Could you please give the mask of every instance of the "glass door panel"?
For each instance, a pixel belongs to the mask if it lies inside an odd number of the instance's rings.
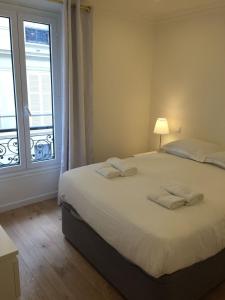
[[[52,86],[51,46],[50,25],[32,22],[24,21],[23,24],[24,35],[25,53],[26,72],[27,86],[28,106],[26,109],[29,116],[30,151],[31,159],[34,163],[55,159],[54,130],[53,101]]]
[[[20,159],[18,137],[17,115],[16,98],[15,92],[14,71],[12,48],[11,33],[10,23],[10,19],[6,17],[0,17],[0,168],[8,167],[18,165],[20,165]]]

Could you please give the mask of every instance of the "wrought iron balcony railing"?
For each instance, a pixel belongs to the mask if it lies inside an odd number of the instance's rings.
[[[37,127],[30,127],[30,144],[31,158],[33,162],[38,162],[43,161],[50,160],[55,158],[54,139],[54,135],[53,126],[41,126]],[[0,129],[0,168],[9,166],[18,165],[20,164],[19,146],[17,134],[17,130],[13,128],[11,129]]]

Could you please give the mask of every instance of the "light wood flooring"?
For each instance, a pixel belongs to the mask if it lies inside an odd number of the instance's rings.
[[[65,240],[61,230],[61,214],[60,209],[57,205],[56,200],[49,200],[39,203],[24,207],[1,214],[0,215],[0,222],[19,249],[19,258],[22,294],[19,300],[107,300],[121,300],[123,299],[114,288],[110,286],[86,260]],[[225,300],[225,282],[210,293],[204,300]]]

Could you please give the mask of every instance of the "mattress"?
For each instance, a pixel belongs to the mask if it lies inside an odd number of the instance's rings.
[[[79,214],[102,238],[127,259],[155,278],[177,271],[213,256],[225,248],[225,170],[211,165],[205,164],[163,153],[140,155],[126,159],[138,167],[138,175],[131,177],[121,177],[113,179],[106,179],[94,171],[100,164],[95,164],[71,170],[63,174],[60,180],[59,189],[59,195],[60,199],[72,205]],[[146,199],[150,190],[172,181],[177,181],[185,184],[205,194],[204,201],[194,206],[180,208],[172,211],[158,205]]]

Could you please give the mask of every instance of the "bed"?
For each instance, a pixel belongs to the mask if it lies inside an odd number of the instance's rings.
[[[225,278],[225,171],[215,166],[186,159],[164,153],[147,153],[126,159],[138,167],[138,175],[124,178],[106,179],[95,172],[99,164],[78,168],[65,173],[60,180],[59,195],[62,202],[63,221],[63,231],[66,237],[102,274],[113,285],[118,289],[125,298],[133,300],[140,299],[165,300],[198,299],[209,290],[222,282]],[[173,211],[164,208],[147,199],[148,191],[172,180],[181,182],[204,193],[205,197],[203,202],[191,207],[183,207]]]

